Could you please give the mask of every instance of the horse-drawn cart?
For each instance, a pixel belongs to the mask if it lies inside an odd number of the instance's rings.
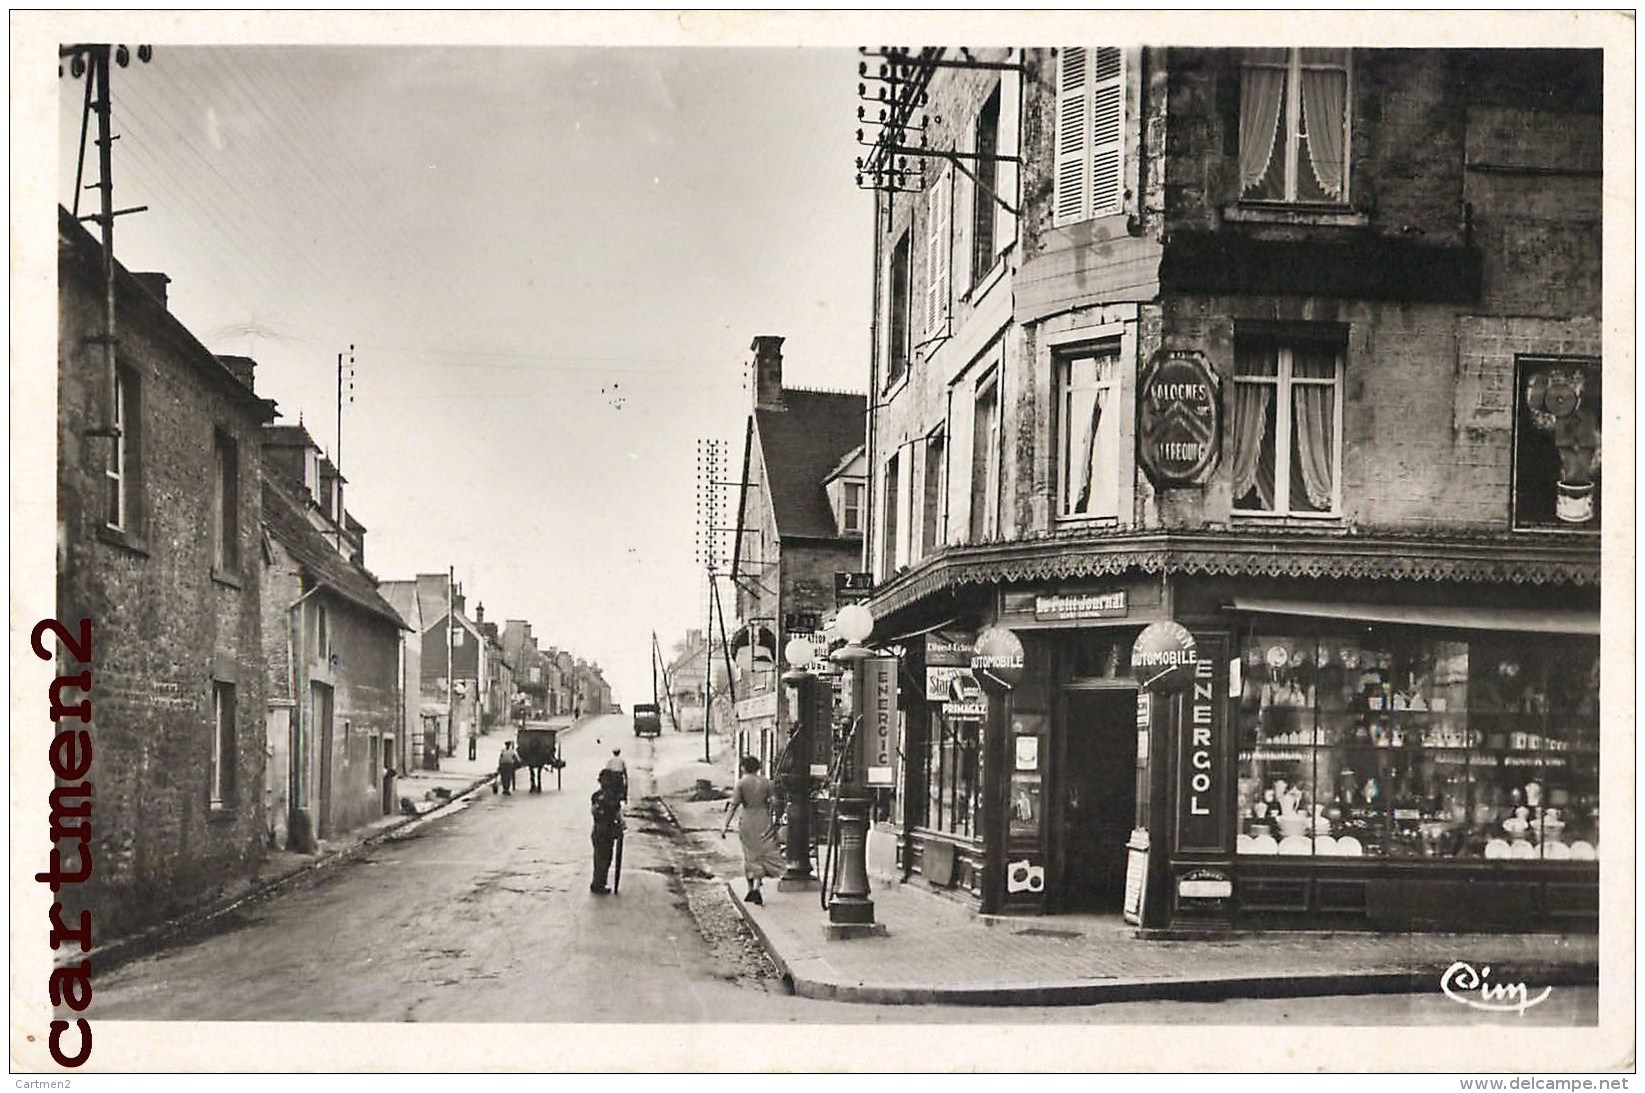
[[[557,729],[544,726],[521,726],[517,731],[517,750],[521,759],[521,765],[529,769],[529,792],[540,792],[543,768],[552,768],[556,774],[556,789],[563,788],[561,772],[565,766],[557,741]]]

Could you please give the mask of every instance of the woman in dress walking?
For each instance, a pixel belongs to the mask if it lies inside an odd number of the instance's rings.
[[[743,775],[736,785],[721,837],[728,835],[732,820],[741,808],[742,813],[739,828],[748,886],[745,902],[762,905],[761,885],[764,878],[780,876],[787,865],[775,837],[775,808],[774,793],[771,781],[759,773],[761,766],[759,759],[753,756],[745,756],[740,763]]]

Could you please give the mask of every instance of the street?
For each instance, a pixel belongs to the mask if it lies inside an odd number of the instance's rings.
[[[626,718],[607,715],[562,735],[564,789],[549,775],[542,795],[478,793],[457,809],[419,824],[297,890],[251,906],[204,936],[106,973],[98,981],[93,1014],[101,1020],[512,1023],[608,1022],[822,1024],[872,1023],[1381,1025],[1451,1023],[1501,1024],[1502,1016],[1460,1010],[1436,992],[1432,995],[1250,1000],[1205,1004],[1147,1002],[1065,1007],[868,1006],[790,996],[733,909],[721,879],[708,877],[703,857],[652,799],[652,760],[661,742],[632,737]],[[602,897],[589,893],[588,795],[594,774],[614,746],[622,747],[632,780],[621,893]],[[1571,1025],[1594,1021],[1594,990],[1567,988],[1514,1024]]]

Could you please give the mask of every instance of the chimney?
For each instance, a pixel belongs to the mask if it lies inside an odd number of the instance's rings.
[[[784,409],[781,348],[784,338],[780,336],[756,336],[750,347],[755,352],[754,371],[754,401],[756,409]]]
[[[255,360],[249,357],[237,356],[217,355],[217,360],[222,364],[249,390],[254,390],[254,374],[257,366]]]
[[[480,626],[484,624],[485,616],[483,601],[476,606],[475,620],[476,626]]]
[[[156,299],[163,308],[168,308],[168,295],[167,286],[171,280],[168,275],[160,272],[140,272],[131,274],[139,285],[143,289]]]

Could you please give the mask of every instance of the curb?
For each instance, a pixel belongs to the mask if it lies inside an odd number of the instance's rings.
[[[796,978],[787,960],[783,958],[778,949],[772,942],[764,929],[743,901],[735,895],[735,882],[727,880],[724,885],[728,898],[739,915],[758,941],[769,959],[779,972],[785,982],[795,994],[801,994],[798,988],[801,980]],[[816,995],[803,995],[809,997],[820,997]],[[803,980],[808,983],[813,981]]]
[[[356,842],[315,857],[292,871],[270,879],[227,901],[186,913],[140,933],[96,944],[85,953],[54,959],[54,965],[73,963],[90,955],[101,973],[162,950],[170,944],[187,937],[220,918],[265,899],[296,888],[323,870],[348,862],[366,850],[446,813],[456,804],[471,797],[494,778],[495,774],[487,774],[428,812],[399,818],[399,822],[384,825]]]
[[[1237,999],[1318,997],[1323,996],[1421,993],[1434,989],[1438,977],[1435,969],[1351,972],[1295,973],[1198,978],[1117,977],[1096,981],[959,986],[846,982],[794,969],[752,911],[736,895],[733,882],[727,881],[727,896],[796,995],[819,1000],[872,1005],[1062,1006],[1145,1001],[1219,1001]],[[1598,964],[1530,962],[1514,966],[1541,984],[1552,986],[1593,986],[1599,982]]]

